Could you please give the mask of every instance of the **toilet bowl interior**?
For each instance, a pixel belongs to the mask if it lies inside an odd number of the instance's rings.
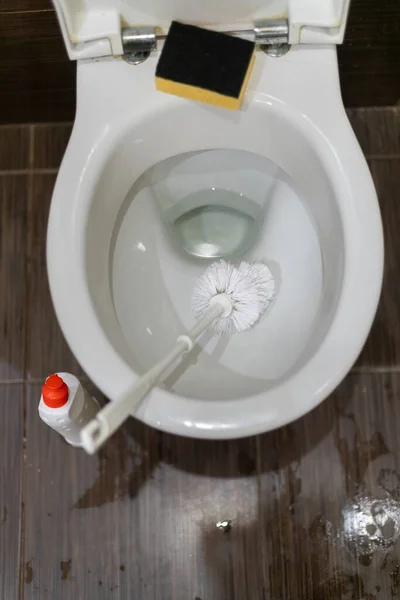
[[[163,385],[180,395],[207,400],[243,398],[274,387],[302,368],[322,343],[328,331],[340,299],[344,268],[344,246],[340,206],[332,171],[327,168],[315,144],[295,122],[266,106],[254,106],[239,116],[229,117],[217,110],[203,110],[201,123],[192,128],[189,140],[181,125],[195,120],[190,103],[178,110],[157,114],[132,125],[110,149],[91,197],[87,220],[86,266],[89,289],[99,322],[112,344],[138,374],[143,373],[168,351],[178,335],[193,325],[191,298],[195,282],[211,261],[190,255],[184,245],[199,233],[199,210],[211,208],[211,221],[216,219],[215,235],[222,235],[235,260],[264,260],[276,278],[277,294],[267,313],[252,331],[220,339],[203,336],[194,352],[171,372]],[[227,214],[231,198],[236,212]]]

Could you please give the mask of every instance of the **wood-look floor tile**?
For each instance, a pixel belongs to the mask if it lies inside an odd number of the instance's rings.
[[[25,126],[0,126],[0,171],[26,169],[29,167],[29,156],[30,134],[29,127]]]
[[[56,175],[35,175],[31,176],[32,193],[31,217],[31,244],[29,249],[30,261],[29,310],[29,321],[27,365],[27,377],[32,378],[44,378],[49,374],[56,371],[66,371],[78,374],[83,373],[66,343],[59,327],[52,303],[48,283],[46,265],[46,241],[48,214]]]
[[[35,89],[49,90],[56,88],[72,87],[73,78],[68,86],[68,80],[61,81],[56,67],[58,63],[69,65],[68,58],[56,15],[54,11],[48,12],[39,12],[5,13],[1,15],[0,24],[0,73],[2,84],[5,92],[8,86],[13,87],[16,83],[21,87],[22,82],[27,92],[29,80],[35,79]],[[24,94],[20,97],[16,94],[15,102],[26,102],[27,98]],[[28,81],[24,81],[23,76],[28,77]],[[73,64],[70,71],[74,71]]]
[[[60,164],[67,146],[72,130],[72,124],[61,124],[59,125],[37,125],[34,129],[34,168],[58,168]]]
[[[54,115],[59,115],[65,108],[66,100],[69,112],[73,111],[76,95],[70,92],[76,85],[76,63],[68,59],[57,18],[54,11],[28,12],[2,13],[0,19],[0,122],[15,122],[18,117],[21,122],[34,122],[45,118],[48,122],[56,120]]]
[[[344,43],[337,47],[339,68],[343,99],[346,106],[376,106],[393,105],[397,103],[400,96],[400,38],[399,33],[400,11],[400,3],[396,0],[387,0],[380,2],[373,0],[353,0],[350,4],[350,9],[345,36]]]
[[[156,500],[148,513],[148,520],[157,515],[155,524],[150,526],[147,547],[147,561],[151,561],[151,531],[157,531],[156,545],[157,549],[158,570],[168,567],[158,582],[158,595],[142,596],[183,600],[196,597],[211,600],[226,598],[233,600],[249,599],[260,600],[265,598],[263,586],[263,558],[261,552],[261,539],[258,528],[259,507],[256,445],[254,439],[226,442],[207,442],[162,435],[159,449],[160,463],[154,471],[151,483],[151,497]],[[216,524],[222,521],[231,521],[231,530],[227,532],[217,528]]]
[[[199,598],[206,600],[263,600],[261,547],[256,534],[248,535],[256,526],[258,511],[258,491],[254,440],[223,443],[194,441],[162,434],[131,419],[108,443],[98,456],[90,457],[81,450],[68,447],[59,436],[40,421],[36,411],[41,388],[33,383],[29,388],[27,420],[27,452],[24,487],[27,492],[25,500],[25,560],[31,565],[33,574],[30,583],[25,585],[23,600],[52,598],[96,600],[124,599],[147,600],[183,600]],[[231,520],[231,530],[226,532],[215,527],[219,520]]]
[[[18,12],[31,11],[50,10],[54,10],[51,0],[0,0],[0,12]]]
[[[39,123],[40,122],[73,121],[75,116],[76,98],[76,89],[71,86],[67,88],[37,89],[30,87],[24,92],[25,98],[23,102],[16,96],[16,92],[10,89],[2,89],[0,92],[0,119],[3,114],[4,122],[17,124],[23,122]],[[70,68],[70,66],[63,68],[64,72]]]
[[[357,366],[383,367],[388,366],[400,366],[400,238],[399,234],[400,220],[400,159],[374,160],[370,161],[370,166],[377,191],[382,215],[385,239],[385,258],[384,277],[382,294],[376,317],[370,335],[358,361]]]
[[[27,249],[27,197],[28,189],[26,176],[0,176],[0,321],[0,380],[24,379],[26,308],[27,284],[26,271]]]
[[[400,156],[400,107],[387,107],[385,108],[379,108],[355,109],[347,111],[350,121],[364,153],[368,156],[377,156],[396,155]]]
[[[260,437],[262,482],[261,487],[262,522],[259,526],[263,536],[263,552],[266,581],[266,598],[273,600],[292,598],[299,600],[333,600],[354,599],[385,600],[396,597],[400,590],[399,568],[400,554],[400,455],[398,451],[400,442],[400,374],[351,374],[334,394],[311,414],[279,431]]]
[[[20,482],[22,465],[23,435],[23,385],[17,384],[0,384],[0,592],[1,598],[13,600],[19,598],[18,590],[20,547],[20,525],[21,495]]]

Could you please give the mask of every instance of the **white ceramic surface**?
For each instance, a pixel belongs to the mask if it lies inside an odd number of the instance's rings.
[[[76,60],[122,54],[121,27],[147,25],[152,25],[167,34],[172,19],[211,27],[218,30],[227,31],[234,29],[245,30],[254,28],[254,21],[260,19],[287,19],[289,26],[289,40],[290,44],[309,43],[326,43],[337,44],[342,43],[350,4],[350,0],[265,0],[261,3],[256,0],[167,0],[76,0],[53,0],[69,57]]]
[[[115,243],[111,242],[112,278],[112,293],[118,320],[125,339],[142,370],[147,370],[167,353],[181,332],[192,328],[195,323],[191,308],[191,300],[197,279],[203,274],[209,262],[193,259],[182,251],[164,228],[157,205],[157,193],[172,180],[171,188],[178,194],[179,189],[208,187],[211,183],[225,181],[225,187],[241,189],[255,202],[264,196],[264,210],[258,217],[259,228],[252,245],[240,258],[248,261],[262,260],[268,263],[276,279],[277,293],[273,304],[257,326],[245,333],[218,340],[205,336],[199,341],[200,348],[167,378],[166,386],[182,396],[213,401],[236,399],[270,389],[286,376],[302,358],[320,321],[319,314],[325,307],[322,296],[324,292],[323,258],[317,231],[306,203],[300,199],[288,178],[273,165],[254,154],[226,152],[227,161],[214,159],[214,167],[208,162],[208,154],[215,156],[215,151],[201,153],[185,162],[190,164],[190,174],[183,178],[174,177],[174,172],[167,174],[164,182],[157,177],[153,187],[146,174],[128,194],[114,230]],[[339,268],[327,266],[329,272],[339,271],[333,287],[340,287]],[[228,160],[232,160],[232,170],[219,170]],[[334,259],[341,263],[341,256],[339,252],[335,257],[326,257],[329,265]],[[249,171],[252,160],[259,170]],[[198,171],[194,171],[192,163],[196,164]],[[329,277],[329,273],[325,278],[325,288]]]
[[[243,111],[232,113],[159,93],[154,88],[155,56],[136,68],[116,60],[78,64],[78,110],[73,134],[59,174],[51,206],[48,235],[48,271],[54,303],[64,335],[85,371],[111,400],[117,398],[157,356],[158,342],[164,352],[180,325],[191,325],[190,304],[182,302],[201,267],[189,267],[164,238],[151,201],[146,203],[146,190],[132,202],[132,185],[152,166],[177,154],[220,148],[245,151],[272,161],[279,169],[277,196],[256,251],[276,266],[280,289],[275,304],[257,329],[231,339],[223,349],[207,344],[196,365],[169,381],[170,390],[155,388],[141,407],[137,416],[148,424],[170,432],[197,437],[220,438],[238,437],[269,430],[295,419],[312,409],[338,385],[358,356],[370,328],[380,294],[383,264],[382,228],[377,200],[369,170],[345,115],[340,96],[335,48],[297,47],[278,60],[259,52]],[[130,302],[136,316],[129,320]],[[131,255],[127,241],[132,235]],[[157,333],[157,345],[150,338]]]

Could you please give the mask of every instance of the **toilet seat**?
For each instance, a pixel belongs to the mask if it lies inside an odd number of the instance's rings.
[[[79,0],[53,0],[69,57],[73,59],[95,58],[109,56],[119,56],[123,54],[123,26],[136,29],[145,26],[157,27],[158,32],[167,33],[171,21],[176,20],[208,27],[223,31],[240,30],[245,31],[253,28],[255,21],[286,19],[288,24],[288,44],[337,44],[342,43],[350,4],[350,0],[266,0],[262,4],[257,0],[204,0],[200,3],[196,0],[154,0],[150,3],[146,0]]]
[[[319,161],[328,174],[337,200],[343,231],[344,267],[339,297],[329,330],[319,345],[312,350],[304,365],[270,390],[233,400],[205,400],[186,397],[156,387],[135,415],[146,423],[169,432],[195,437],[234,438],[270,430],[293,420],[311,410],[335,388],[357,358],[373,320],[380,292],[383,268],[382,228],[375,191],[367,165],[346,117],[341,100],[335,47],[331,46],[298,46],[278,60],[259,52],[243,110],[239,113],[232,113],[154,92],[155,55],[136,68],[116,59],[79,61],[77,115],[71,139],[58,176],[50,211],[47,245],[48,272],[55,309],[66,339],[81,365],[102,392],[112,400],[128,388],[137,375],[131,351],[115,326],[116,321],[108,280],[108,256],[112,225],[116,217],[116,204],[138,177],[154,163],[174,154],[207,147],[229,147],[252,151],[267,157],[274,153],[274,161],[288,170],[289,154],[295,138],[304,141],[304,153],[309,152],[313,162]],[[263,121],[273,128],[277,143],[271,144],[268,136],[259,133]],[[191,132],[181,137],[176,115],[181,115],[185,124],[190,117]],[[88,262],[94,254],[98,257],[88,269]],[[111,173],[118,162],[118,179]],[[308,185],[305,176],[301,185]]]

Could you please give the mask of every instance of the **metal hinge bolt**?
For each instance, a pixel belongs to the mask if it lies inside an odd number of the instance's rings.
[[[231,35],[254,41],[256,45],[270,56],[278,57],[284,55],[290,48],[288,41],[288,21],[285,19],[277,19],[273,20],[259,20],[254,23],[254,28],[247,30],[237,30],[224,32]],[[132,28],[126,28],[122,30],[122,43],[124,52],[123,57],[128,63],[136,65],[141,63],[149,57],[152,51],[157,50],[157,41],[165,39],[166,35],[156,33],[155,27],[147,26]]]

